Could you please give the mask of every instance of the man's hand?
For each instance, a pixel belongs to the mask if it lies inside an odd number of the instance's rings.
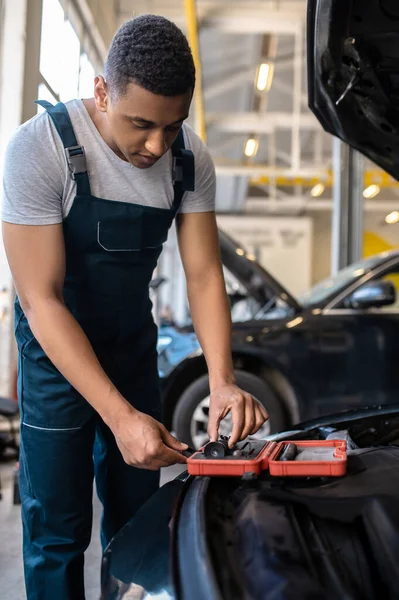
[[[239,441],[244,439],[249,435],[256,433],[268,418],[268,414],[262,405],[257,401],[250,394],[239,389],[236,385],[228,384],[216,388],[211,392],[210,402],[208,428],[208,434],[212,442],[218,440],[218,432],[220,423],[227,415],[231,410],[233,426],[232,434],[229,441],[229,446],[232,447]]]
[[[129,407],[122,418],[118,418],[110,426],[125,462],[129,465],[144,469],[155,470],[178,463],[185,464],[187,459],[180,453],[189,447],[185,444],[181,443],[169,433],[163,425],[148,415]]]

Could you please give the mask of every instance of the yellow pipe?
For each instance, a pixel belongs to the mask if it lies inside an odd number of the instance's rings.
[[[312,178],[307,178],[279,176],[272,178],[268,176],[263,176],[250,179],[252,185],[267,185],[272,181],[281,187],[289,187],[297,185],[301,185],[305,187],[311,187],[319,183],[323,183],[327,187],[331,187],[333,184],[333,174],[331,170],[326,170],[326,179]],[[389,174],[382,170],[376,169],[367,169],[364,174],[364,186],[365,188],[373,184],[377,184],[382,188],[399,188],[399,182],[392,178]]]
[[[198,26],[196,10],[196,0],[184,0],[184,4],[186,19],[188,34],[188,39],[192,52],[196,70],[196,84],[194,92],[195,120],[195,129],[202,140],[206,143],[206,130],[205,115],[202,86],[202,76],[200,54],[199,45]]]

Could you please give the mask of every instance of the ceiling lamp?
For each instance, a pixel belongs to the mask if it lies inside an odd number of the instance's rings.
[[[311,193],[310,191],[312,197],[319,197],[324,192],[325,188],[324,184],[318,183],[311,189]]]
[[[392,212],[386,216],[385,221],[388,224],[394,224],[398,222],[399,222],[399,213],[398,211],[394,211]]]
[[[379,185],[373,184],[364,189],[363,193],[363,197],[367,199],[369,199],[373,198],[379,194],[381,189]]]
[[[244,151],[245,156],[250,157],[252,157],[256,155],[258,148],[259,144],[258,140],[251,138],[247,140]]]
[[[273,73],[273,66],[269,63],[263,63],[259,65],[257,70],[256,81],[256,86],[257,90],[262,91],[269,91],[272,83]]]

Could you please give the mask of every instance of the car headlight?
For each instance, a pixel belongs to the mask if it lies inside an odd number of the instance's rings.
[[[157,350],[158,354],[159,354],[163,351],[170,345],[172,341],[172,337],[168,336],[160,336],[158,337],[157,346]]]

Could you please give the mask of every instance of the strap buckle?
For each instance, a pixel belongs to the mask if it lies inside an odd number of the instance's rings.
[[[180,149],[178,154],[173,157],[173,185],[176,183],[181,183],[181,187],[183,191],[195,191],[195,178],[194,157],[193,152]]]
[[[85,152],[83,146],[74,146],[65,149],[66,158],[67,158],[68,167],[70,171],[72,179],[75,179],[75,176],[78,174],[87,172],[87,166]]]
[[[173,184],[177,183],[178,182],[183,182],[183,162],[181,157],[175,156],[173,158]]]

